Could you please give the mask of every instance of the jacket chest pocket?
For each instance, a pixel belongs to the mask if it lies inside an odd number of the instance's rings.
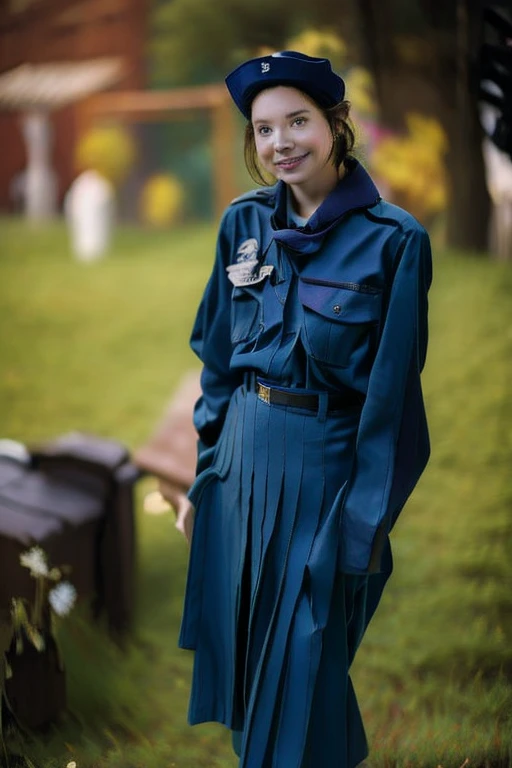
[[[299,297],[304,313],[304,327],[305,341],[309,354],[320,362],[336,367],[348,367],[351,363],[351,357],[358,351],[364,354],[370,352],[375,342],[381,315],[382,303],[382,294],[379,289],[364,285],[342,283],[338,284],[325,281],[301,278],[299,282]]]
[[[262,289],[261,283],[256,286],[246,287],[236,286],[233,288],[231,306],[231,340],[233,344],[248,340],[256,337],[261,327],[263,316]]]

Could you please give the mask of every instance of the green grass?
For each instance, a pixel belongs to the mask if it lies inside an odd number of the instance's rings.
[[[509,550],[512,539],[512,268],[469,255],[438,252],[435,258],[435,280],[431,295],[431,345],[424,379],[433,448],[431,463],[397,525],[394,537],[395,572],[355,662],[354,679],[372,747],[371,768],[459,768],[468,758],[470,768],[509,768],[512,764],[512,566]],[[2,220],[0,230],[0,435],[30,443],[75,428],[117,438],[133,448],[147,439],[184,371],[196,364],[186,340],[211,263],[215,236],[213,226],[195,226],[161,234],[121,228],[108,259],[93,265],[76,264],[69,254],[66,232],[60,224],[36,231],[15,220]],[[73,759],[80,768],[236,768],[227,732],[216,724],[188,729],[186,722],[191,656],[176,648],[188,549],[174,529],[171,515],[150,517],[141,512],[141,498],[155,483],[146,479],[138,488],[138,557],[137,618],[133,638],[122,652],[79,610],[58,629],[67,671],[70,713],[47,733],[23,744],[22,749],[38,768],[62,768]]]

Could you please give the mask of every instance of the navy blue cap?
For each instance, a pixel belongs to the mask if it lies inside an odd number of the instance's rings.
[[[326,108],[333,106],[343,100],[345,93],[345,84],[341,77],[334,72],[328,59],[311,57],[295,51],[284,51],[246,61],[230,73],[226,78],[226,85],[236,105],[245,117],[250,121],[252,101],[259,92],[267,88],[282,85],[294,87],[309,95],[320,106]]]

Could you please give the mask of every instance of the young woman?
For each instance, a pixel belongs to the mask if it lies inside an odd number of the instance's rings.
[[[270,174],[278,183],[241,196],[228,207],[221,222],[215,264],[198,313],[190,343],[203,363],[202,395],[195,408],[195,424],[200,437],[197,479],[190,492],[189,522],[196,509],[180,645],[196,650],[189,722],[218,721],[230,727],[241,768],[355,768],[367,755],[367,742],[348,670],[392,568],[388,533],[428,461],[429,445],[420,381],[427,343],[427,293],[432,275],[428,235],[411,215],[382,200],[366,170],[351,156],[353,140],[343,82],[327,61],[287,51],[245,62],[227,77],[227,87],[247,121],[245,153],[248,168],[261,182]]]

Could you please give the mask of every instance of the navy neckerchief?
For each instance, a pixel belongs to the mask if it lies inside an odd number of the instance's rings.
[[[287,227],[287,203],[286,184],[281,181],[276,184],[276,203],[271,219],[274,240],[288,249],[301,254],[312,254],[319,250],[327,233],[336,225],[343,216],[352,211],[373,206],[380,200],[379,192],[368,173],[356,159],[350,159],[347,163],[347,172],[314,213],[304,227],[292,228]]]

